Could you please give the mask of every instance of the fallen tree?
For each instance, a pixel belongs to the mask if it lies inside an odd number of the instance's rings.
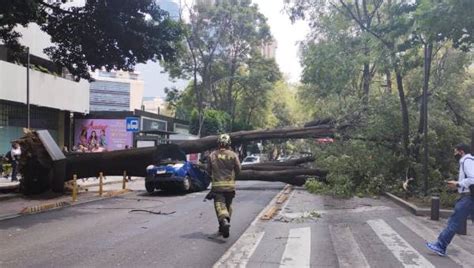
[[[60,178],[55,172],[56,167],[51,155],[51,145],[45,145],[43,140],[38,137],[37,132],[28,132],[18,141],[23,149],[23,153],[19,168],[23,176],[23,193],[39,193],[52,188],[56,191],[62,191],[64,181],[71,180],[74,174],[79,178],[96,177],[101,172],[107,176],[122,175],[125,170],[129,176],[146,176],[146,166],[157,162],[160,158],[160,147],[137,148],[133,149],[96,153],[75,153],[67,154],[63,160],[65,172],[60,172]],[[315,138],[333,136],[335,132],[335,128],[329,124],[309,127],[272,129],[234,132],[229,134],[236,145],[246,142],[257,140],[284,139]],[[317,175],[319,171],[305,169],[301,170],[290,168],[284,173],[279,167],[272,171],[268,166],[294,166],[315,159],[309,158],[302,158],[279,163],[260,164],[260,170],[242,172],[247,176],[238,178],[244,180],[260,180],[288,182],[293,177],[300,175]],[[183,142],[176,146],[185,154],[198,153],[215,148],[217,136],[209,136],[200,139]]]
[[[235,178],[238,180],[254,180],[276,182],[282,182],[300,186],[304,184],[307,178],[312,176],[320,178],[325,178],[327,171],[323,171],[318,169],[308,169],[300,168],[296,169],[273,171],[268,171],[246,170],[242,170],[240,174]]]
[[[255,167],[259,167],[278,166],[283,166],[281,167],[290,166],[295,166],[310,162],[314,162],[315,158],[312,156],[305,156],[307,157],[302,157],[295,159],[286,160],[282,162],[274,161],[260,163],[254,164],[250,164],[243,167],[245,168],[249,168],[251,169]]]

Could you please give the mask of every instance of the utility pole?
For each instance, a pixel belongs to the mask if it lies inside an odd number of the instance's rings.
[[[69,112],[69,150],[70,152],[74,151],[73,148],[74,147],[73,140],[74,133],[73,132],[74,117],[74,113],[73,112]]]
[[[30,78],[29,74],[30,64],[30,54],[29,47],[26,48],[27,56],[27,60],[26,85],[26,93],[27,111],[27,128],[30,129],[30,83],[29,78]]]

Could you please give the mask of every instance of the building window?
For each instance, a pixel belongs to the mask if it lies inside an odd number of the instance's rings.
[[[4,101],[0,101],[0,125],[2,126],[27,127],[27,106],[24,104],[8,102]],[[30,107],[30,120],[31,128],[37,129],[41,129],[58,130],[59,111],[51,108],[39,107],[32,105]]]

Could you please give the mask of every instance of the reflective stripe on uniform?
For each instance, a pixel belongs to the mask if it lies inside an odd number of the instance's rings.
[[[235,185],[235,181],[231,180],[232,181],[213,181],[212,184],[213,187],[234,187]]]

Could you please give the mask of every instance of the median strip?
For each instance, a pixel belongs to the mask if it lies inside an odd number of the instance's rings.
[[[289,196],[293,190],[293,188],[291,185],[287,184],[282,191],[281,191],[276,199],[275,203],[270,206],[260,218],[262,220],[271,220],[275,215],[281,209],[283,205],[289,198]]]

